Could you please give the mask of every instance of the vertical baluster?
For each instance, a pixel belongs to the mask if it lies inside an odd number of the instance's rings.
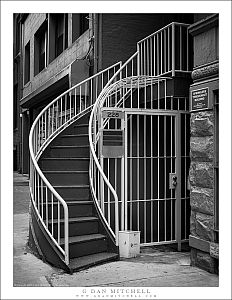
[[[58,225],[57,223],[58,227],[58,243],[60,246],[60,203],[61,202],[57,201],[57,207],[58,205],[57,210],[58,217],[57,215],[58,219]]]
[[[67,120],[67,94],[65,94],[65,109],[64,107],[65,111],[65,124]]]
[[[182,26],[179,26],[180,34],[179,32],[180,35],[180,39],[179,37],[180,41],[180,69],[182,72]]]
[[[167,71],[170,71],[170,28],[169,26],[167,30],[168,32],[168,47],[167,45],[168,53],[168,64]]]
[[[72,105],[71,101],[72,97],[71,96],[71,92],[68,93],[69,97],[69,103],[70,109],[69,120],[71,120],[72,116]]]
[[[154,76],[156,76],[157,72],[156,74],[156,60],[157,62],[156,55],[156,35],[154,35],[153,38],[153,42],[154,56],[153,71]]]
[[[57,100],[56,113],[56,130],[58,130],[59,124],[59,99]]]
[[[108,193],[107,197],[108,197],[107,201],[108,199],[108,223],[110,224],[111,217],[110,214],[110,191],[109,187],[107,187]],[[109,173],[110,167],[110,160],[108,157],[107,172],[107,176],[109,177],[107,177],[110,181],[110,171]]]
[[[40,191],[41,197],[41,215],[43,221],[44,219],[44,208],[43,193],[43,181],[41,178],[41,184],[40,188],[41,192]]]
[[[175,25],[176,24],[172,23],[172,49],[171,47],[172,51],[172,75],[174,78],[175,74]]]
[[[54,197],[52,192],[50,192],[51,196],[51,219],[52,233],[52,237],[54,234],[54,201],[53,197]]]
[[[40,146],[41,132],[41,117],[38,122],[38,129],[39,127],[38,132],[38,141],[37,142],[38,146],[38,150],[40,150]]]
[[[189,39],[188,30],[186,30],[186,41],[187,45],[186,50],[187,53],[186,58],[187,62],[186,60],[187,65],[186,66],[186,70],[189,71]]]
[[[76,92],[76,87],[74,90],[74,114],[76,117],[77,113],[77,98],[76,95],[77,97]]]
[[[87,102],[88,98],[87,95],[87,84],[88,84],[86,81],[85,86],[85,109],[88,107]]]
[[[153,72],[153,60],[152,45],[152,38],[154,37],[152,37],[149,39],[150,43],[150,75],[153,76],[154,75]]]
[[[166,73],[167,71],[167,65],[166,67],[167,63],[167,59],[166,54],[167,56],[166,51],[166,28],[164,31],[164,68],[163,72]]]
[[[83,111],[82,110],[81,97],[81,86],[79,86],[79,112]]]
[[[143,75],[146,75],[147,74],[146,61],[146,54],[145,41],[141,44],[143,44],[143,61],[144,71]]]
[[[46,185],[45,189],[45,193],[46,205],[46,227],[48,227],[48,218],[49,220],[48,211],[48,189]]]
[[[91,79],[90,84],[90,102],[91,106],[95,101],[93,101],[93,97],[92,93],[93,89],[93,79]]]
[[[161,59],[160,63],[161,67],[161,72],[160,72],[162,75],[163,71],[163,33],[161,30],[160,35],[160,43],[161,43],[160,47]]]
[[[150,176],[151,182],[151,242],[153,242],[153,200],[154,202],[153,195],[153,183],[154,185],[153,178],[153,115],[151,115],[151,178]]]
[[[147,180],[146,179],[146,148],[146,115],[144,115],[144,142],[143,140],[144,146],[144,242],[145,244],[147,240],[146,235],[147,228],[146,224],[147,220],[146,203],[147,200],[145,199],[147,198],[146,195]]]
[[[63,99],[61,96],[61,111],[60,118],[61,122],[60,123],[60,127],[63,123],[63,106],[62,108],[63,104]]]
[[[133,202],[132,187],[132,176],[133,172],[132,167],[133,169],[132,161],[133,163],[132,156],[132,148],[133,142],[132,144],[133,140],[132,142],[133,137],[132,132],[132,116],[134,115],[130,115],[130,148],[129,146],[130,152],[130,228],[128,229],[132,230],[132,206],[133,204],[132,200]]]
[[[44,114],[45,114],[45,130],[44,135],[45,133],[44,140],[45,142],[47,138],[47,109]]]
[[[37,206],[37,172],[35,168],[34,171],[35,169],[34,174],[34,190],[35,202],[36,208]]]
[[[164,200],[165,198],[164,207],[164,224],[165,238],[165,242],[167,239],[166,234],[167,230],[166,221],[167,223],[166,216],[166,196],[167,198],[166,193],[166,175],[167,169],[166,171],[167,166],[166,168],[167,164],[166,161],[167,157],[166,152],[166,134],[167,136],[166,127],[166,116],[164,116]]]
[[[140,203],[139,199],[140,201],[139,185],[140,180],[139,175],[140,175],[139,168],[139,161],[140,163],[139,158],[139,115],[137,115],[137,156],[136,154],[137,158],[137,230],[141,229],[140,228],[139,223],[140,217],[139,219],[139,214],[140,208],[139,210]]]
[[[158,142],[157,149],[158,147],[158,152],[157,157],[158,161],[157,165],[158,164],[157,168],[158,172],[157,181],[157,188],[158,192],[157,190],[158,198],[158,242],[160,241],[159,234],[160,227],[159,220],[160,216],[159,215],[159,207],[160,201],[159,184],[160,168],[160,159],[159,155],[160,139],[159,139],[160,137],[159,132],[160,134],[159,129],[160,117],[158,114],[158,118],[157,135]]]
[[[173,195],[173,189],[171,189],[171,241],[173,238],[173,233],[172,229],[173,225],[172,227],[173,222],[173,218],[172,214],[173,210],[173,200],[174,202]],[[173,156],[172,149],[172,142],[173,144],[172,135],[172,128],[173,118],[172,116],[170,117],[171,121],[171,173],[173,173],[173,166],[172,161],[173,159],[172,154]]]
[[[159,32],[157,35],[157,75],[160,75],[160,54],[159,39]]]

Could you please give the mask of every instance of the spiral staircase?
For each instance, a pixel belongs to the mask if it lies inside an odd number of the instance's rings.
[[[29,137],[30,159],[30,191],[31,195],[30,218],[30,244],[42,258],[54,265],[71,272],[119,258],[118,241],[119,230],[124,230],[122,200],[115,183],[110,180],[109,171],[103,166],[100,147],[101,133],[104,128],[111,129],[111,122],[110,118],[101,119],[102,111],[108,109],[112,110],[129,108],[147,110],[160,109],[163,102],[167,100],[167,91],[172,88],[171,80],[178,74],[189,74],[187,24],[172,23],[137,43],[137,52],[133,55],[123,64],[119,62],[74,86],[51,102],[37,117],[32,126]],[[163,109],[167,109],[166,104]]]

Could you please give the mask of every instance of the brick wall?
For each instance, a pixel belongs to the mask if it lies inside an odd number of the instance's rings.
[[[193,20],[193,14],[102,14],[102,45],[103,49],[102,58],[102,67],[104,68],[120,60],[125,61],[134,53],[136,52],[137,48],[136,43],[140,40],[159,29],[168,24],[175,21],[180,22],[192,24]]]

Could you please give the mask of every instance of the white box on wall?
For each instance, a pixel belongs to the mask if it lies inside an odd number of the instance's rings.
[[[119,251],[120,257],[127,258],[136,257],[140,252],[140,231],[119,231]]]

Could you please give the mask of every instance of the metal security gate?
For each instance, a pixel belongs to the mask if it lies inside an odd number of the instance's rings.
[[[160,244],[177,243],[180,251],[182,242],[188,240],[190,212],[190,200],[187,179],[190,160],[189,155],[189,113],[185,110],[117,108],[103,108],[101,114],[101,123],[99,151],[104,172],[118,195],[119,230],[127,230],[140,231],[141,245],[146,246]],[[102,210],[110,225],[114,230],[115,222],[116,204],[109,190],[100,181],[98,191],[102,204]]]
[[[125,230],[139,230],[141,233],[140,237],[142,245],[146,245],[172,243],[178,243],[179,251],[181,247],[181,144],[181,126],[180,113],[174,111],[150,110],[142,111],[134,110],[128,111],[125,112],[125,183]]]

